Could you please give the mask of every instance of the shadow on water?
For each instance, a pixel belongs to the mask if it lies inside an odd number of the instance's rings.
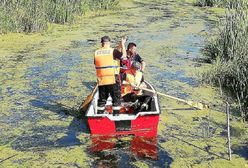
[[[240,146],[233,146],[232,149],[233,153],[238,155],[246,159],[247,161],[248,159],[248,143]]]
[[[126,136],[118,136],[114,137],[108,136],[91,136],[91,140],[92,144],[89,148],[89,154],[96,158],[93,163],[94,167],[108,167],[112,168],[119,167],[135,167],[134,164],[136,161],[140,161],[144,162],[148,165],[155,167],[169,167],[173,160],[166,151],[165,151],[160,147],[158,147],[157,141],[157,137],[152,137]]]
[[[64,119],[68,117],[68,114],[74,117],[73,118],[73,119],[68,127],[64,126],[46,126],[42,125],[38,126],[34,126],[32,129],[25,132],[20,136],[12,143],[12,147],[17,150],[25,151],[34,150],[44,150],[48,149],[61,147],[76,146],[81,144],[80,140],[77,137],[77,135],[82,133],[82,132],[86,133],[90,133],[86,123],[86,120],[79,119],[78,111],[74,109],[70,108],[67,107],[60,103],[53,102],[53,104],[38,100],[31,100],[30,103],[33,107],[40,108],[59,114],[60,119]],[[67,134],[61,138],[60,138],[56,140],[51,139],[57,134],[61,134]]]
[[[83,83],[84,87],[85,85],[88,90],[92,90],[94,87],[95,85],[96,87],[96,82],[94,82],[82,81],[82,85]]]

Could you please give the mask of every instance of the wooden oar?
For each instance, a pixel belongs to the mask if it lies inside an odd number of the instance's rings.
[[[79,108],[80,112],[85,112],[88,108],[88,107],[91,102],[96,91],[98,87],[98,85],[97,83],[93,90],[82,103]]]
[[[173,99],[183,102],[191,106],[202,110],[203,109],[208,109],[208,105],[202,103],[190,101],[175,97],[159,92],[155,91],[145,88],[138,88],[149,92],[155,93],[159,95],[160,95]]]

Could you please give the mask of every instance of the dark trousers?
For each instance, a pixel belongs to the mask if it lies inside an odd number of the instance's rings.
[[[130,93],[128,94],[124,96],[123,95],[123,100],[126,102],[135,102],[135,107],[133,108],[137,111],[145,111],[149,109],[149,105],[152,100],[152,97],[147,95],[137,95],[134,93]],[[145,107],[142,107],[143,106]]]
[[[134,93],[131,93],[127,94],[124,96],[123,97],[124,102],[131,102],[129,101],[134,102],[137,100],[139,100],[141,102],[146,102],[144,101],[151,98],[151,96],[145,95],[137,95]]]
[[[104,107],[106,103],[107,99],[109,97],[109,93],[112,99],[113,107],[116,106],[120,106],[121,104],[121,87],[118,79],[116,82],[116,83],[111,85],[107,85],[99,86],[99,93],[98,106],[100,107]]]

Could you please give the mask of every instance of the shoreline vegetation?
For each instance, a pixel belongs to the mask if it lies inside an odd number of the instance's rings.
[[[39,32],[46,31],[48,28],[48,23],[54,23],[58,24],[73,23],[77,16],[81,16],[86,14],[86,12],[93,11],[103,10],[107,10],[111,9],[112,10],[118,6],[120,0],[71,0],[73,1],[65,0],[45,0],[41,1],[31,0],[22,0],[18,1],[14,0],[4,0],[0,2],[0,34],[3,34],[11,32],[15,32],[19,33],[24,32],[24,33]]]
[[[247,52],[248,45],[248,0],[227,0],[223,1],[217,0],[198,0],[195,4],[199,6],[212,6],[223,7],[227,8],[227,11],[223,21],[219,26],[218,30],[214,34],[214,38],[209,38],[203,50],[203,54],[210,58],[212,61],[212,65],[202,76],[203,81],[213,84],[218,87],[230,96],[234,97],[238,103],[239,115],[244,122],[244,120],[248,121],[248,55],[248,50]]]

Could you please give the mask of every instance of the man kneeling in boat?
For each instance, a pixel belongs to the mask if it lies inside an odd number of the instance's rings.
[[[142,95],[142,90],[139,89],[143,84],[142,72],[140,71],[141,65],[139,62],[133,62],[130,69],[125,72],[122,76],[122,97],[125,102],[133,102],[132,106],[133,106],[135,111],[143,111],[148,110],[148,105],[152,98],[151,96],[146,95]]]

